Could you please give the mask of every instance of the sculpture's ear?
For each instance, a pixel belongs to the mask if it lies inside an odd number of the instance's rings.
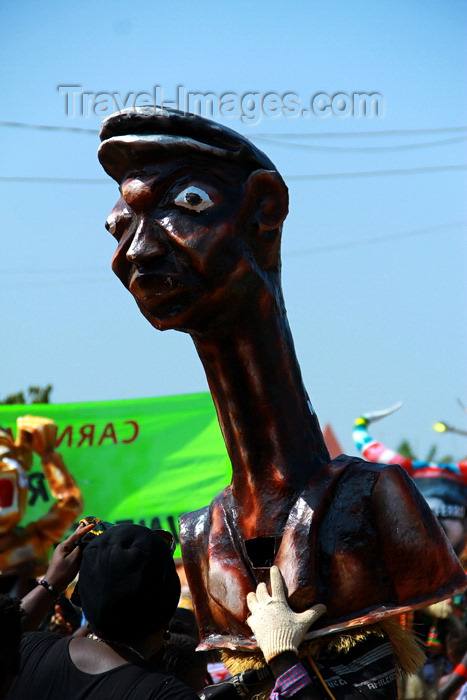
[[[249,203],[249,207],[258,226],[260,231],[270,231],[279,228],[287,216],[288,210],[288,189],[281,177],[276,171],[266,170],[257,170],[250,175],[246,183],[245,201]]]
[[[281,229],[282,224],[288,213],[288,189],[281,177],[276,171],[264,170],[257,170],[250,175],[246,183],[244,201],[248,216],[249,243],[256,259],[260,266],[266,270],[277,270],[279,264]]]

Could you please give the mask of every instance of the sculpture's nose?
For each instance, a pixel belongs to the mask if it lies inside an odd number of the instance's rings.
[[[136,265],[167,255],[168,249],[162,238],[163,234],[159,229],[155,222],[144,217],[139,223],[129,248],[126,254],[127,259],[132,263]]]

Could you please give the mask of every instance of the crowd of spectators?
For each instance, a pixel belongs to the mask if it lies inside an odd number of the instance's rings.
[[[263,666],[231,676],[218,650],[198,651],[199,635],[194,611],[180,606],[180,584],[169,542],[157,532],[138,525],[120,525],[103,529],[84,519],[67,539],[57,546],[43,579],[20,601],[7,595],[0,596],[1,633],[0,644],[0,698],[7,700],[76,700],[157,700],[231,700],[237,698],[295,698],[299,700],[355,700],[363,698],[420,700],[465,698],[467,694],[467,630],[463,616],[463,596],[412,616],[411,625],[427,640],[436,620],[437,645],[427,646],[428,660],[418,677],[422,685],[396,682],[391,645],[384,637],[368,637],[344,653],[323,652],[316,658],[299,658],[299,647],[306,632],[325,610],[321,604],[301,613],[294,613],[288,605],[279,568],[271,566],[269,590],[264,583],[248,594],[249,622],[263,656]],[[78,578],[70,601],[69,592]]]

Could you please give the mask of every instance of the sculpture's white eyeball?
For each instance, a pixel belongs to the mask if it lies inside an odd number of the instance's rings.
[[[176,205],[195,212],[201,212],[212,206],[213,203],[210,197],[205,191],[198,187],[194,186],[190,186],[185,188],[175,197],[173,201]]]

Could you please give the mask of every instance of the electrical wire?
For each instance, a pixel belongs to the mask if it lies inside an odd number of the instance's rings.
[[[298,181],[356,178],[363,177],[374,177],[391,175],[418,174],[434,172],[466,170],[467,166],[466,164],[454,165],[428,166],[419,168],[397,169],[392,169],[372,171],[333,173],[307,174],[301,175],[284,175],[284,180]],[[110,179],[100,178],[71,178],[49,177],[7,176],[0,176],[0,181],[7,182],[18,182],[68,184],[113,184]]]
[[[372,177],[409,174],[418,174],[434,172],[466,170],[467,165],[461,164],[459,165],[452,165],[430,166],[416,168],[400,169],[390,169],[375,171],[347,172],[341,173],[327,173],[299,175],[284,175],[284,180],[295,181],[324,180],[329,179],[338,179],[366,177]]]
[[[21,128],[36,130],[62,131],[71,132],[78,132],[85,133],[94,134],[94,135],[99,133],[99,129],[89,129],[78,127],[57,126],[51,125],[47,125],[29,124],[20,122],[0,121],[0,126],[6,127]]]
[[[458,127],[448,127],[415,129],[385,130],[379,130],[360,132],[324,132],[312,133],[308,132],[300,133],[259,133],[255,135],[250,135],[249,138],[267,138],[271,137],[278,138],[289,138],[293,139],[298,138],[330,138],[350,137],[350,138],[383,136],[404,135],[436,134],[441,133],[466,132],[467,126],[460,126]]]
[[[39,177],[17,176],[0,176],[0,181],[5,182],[53,183],[56,184],[112,184],[113,181],[109,179],[99,178],[74,178],[52,177]]]
[[[310,150],[327,151],[350,152],[374,152],[397,151],[419,149],[445,145],[462,142],[467,140],[467,135],[437,141],[418,143],[402,144],[383,146],[357,146],[353,147],[337,146],[327,146],[307,144],[300,144],[292,142],[281,141],[273,137],[255,137],[255,140],[259,140],[272,146],[285,147],[289,149]]]
[[[370,137],[414,135],[421,135],[450,133],[467,132],[467,126],[461,126],[457,127],[424,128],[420,129],[381,130],[358,132],[322,132],[312,133],[308,132],[286,133],[255,133],[243,134],[251,140],[260,139],[280,139],[285,138],[289,139],[306,138],[318,139],[327,138],[349,138]],[[95,135],[99,133],[99,129],[90,129],[79,127],[75,127],[51,125],[43,125],[9,121],[0,121],[0,127],[22,128],[36,130],[63,131],[67,132],[86,133]]]
[[[298,255],[303,255],[334,250],[339,250],[377,243],[404,238],[430,234],[457,228],[462,228],[467,226],[467,221],[458,221],[420,229],[409,231],[372,237],[344,242],[323,246],[319,246],[295,251],[283,252],[282,257],[290,257]]]

